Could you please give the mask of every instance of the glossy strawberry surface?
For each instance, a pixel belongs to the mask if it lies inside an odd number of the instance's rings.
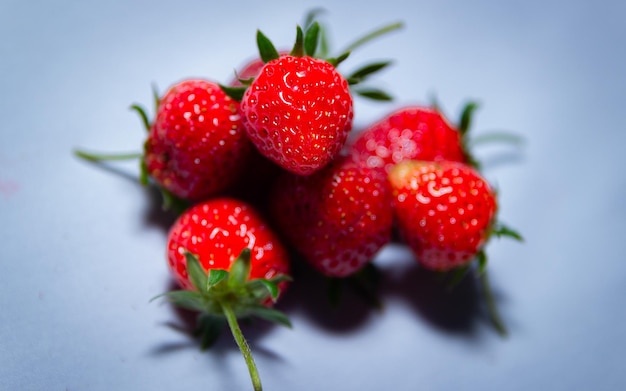
[[[150,130],[149,136],[145,144],[145,165],[149,174],[159,185],[179,198],[195,201],[202,200],[217,194],[231,185],[242,171],[246,160],[252,149],[243,128],[238,102],[227,96],[215,82],[198,79],[189,79],[176,84],[167,91],[159,103],[156,118]]]
[[[392,224],[391,195],[386,176],[379,171],[359,166],[346,157],[341,156],[321,170],[309,176],[302,176],[286,172],[278,179],[271,197],[271,213],[276,222],[278,231],[308,262],[325,275],[333,277],[345,277],[355,273],[371,260],[378,250],[390,240]]]
[[[241,102],[241,110],[243,114],[246,131],[250,139],[262,154],[285,169],[297,174],[306,175],[311,174],[328,164],[341,150],[352,127],[353,113],[353,102],[347,82],[329,62],[311,57],[298,57],[287,55],[268,62],[245,92]]]
[[[389,172],[394,165],[404,160],[411,159],[415,160],[436,161],[446,160],[464,162],[465,158],[461,135],[446,119],[441,113],[429,107],[417,106],[407,106],[394,111],[361,132],[350,146],[350,153],[354,160],[373,168],[381,168]]]
[[[418,261],[427,269],[445,271],[468,263],[475,257],[487,240],[496,214],[497,204],[495,194],[486,180],[473,168],[462,163],[445,161],[439,162],[405,161],[393,167],[389,176],[392,191],[395,216],[402,237],[415,253]]]
[[[185,250],[196,255],[204,270],[217,269],[229,270],[232,263],[245,247],[251,248],[251,260],[250,279],[259,278],[270,279],[279,275],[287,275],[289,271],[289,263],[286,251],[276,235],[261,218],[257,212],[249,205],[233,198],[213,198],[213,199],[199,203],[183,212],[169,230],[167,242],[167,251],[168,265],[178,284],[185,289],[193,289],[188,277]]]

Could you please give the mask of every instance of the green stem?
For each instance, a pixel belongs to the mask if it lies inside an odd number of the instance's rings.
[[[480,274],[480,279],[482,288],[490,318],[494,326],[498,332],[503,337],[507,335],[507,331],[502,320],[501,319],[499,314],[497,308],[493,295],[487,274],[486,270]]]
[[[234,338],[243,356],[249,371],[252,383],[255,391],[262,391],[261,381],[249,346],[240,328],[235,314],[230,304],[223,301],[220,304]]]
[[[403,22],[398,22],[383,27],[372,32],[362,37],[346,47],[343,52],[352,52],[353,50],[375,38],[392,31],[403,27]]]
[[[513,146],[520,146],[524,144],[524,138],[520,135],[509,132],[503,131],[493,131],[475,136],[468,140],[468,144],[471,148],[477,145],[487,144],[496,142],[501,143],[505,143],[509,144]]]
[[[94,154],[78,150],[74,150],[75,155],[86,160],[97,162],[99,161],[112,160],[126,160],[139,159],[144,156],[140,153],[113,154]]]

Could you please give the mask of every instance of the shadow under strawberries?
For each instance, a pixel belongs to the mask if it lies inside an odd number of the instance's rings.
[[[451,273],[439,273],[430,271],[423,268],[410,256],[400,255],[398,259],[387,259],[381,271],[385,277],[382,281],[380,293],[384,300],[398,299],[412,309],[419,318],[438,330],[449,333],[464,335],[471,337],[479,327],[491,327],[489,315],[479,276],[475,270],[471,269],[459,280],[455,282]],[[503,297],[495,296],[497,306]]]
[[[343,333],[354,331],[364,324],[371,315],[375,315],[379,310],[368,295],[366,294],[350,279],[333,279],[326,277],[295,255],[292,264],[292,273],[293,281],[277,305],[278,308],[285,312],[289,316],[296,314],[303,316],[328,332]]]
[[[384,295],[399,298],[413,309],[418,316],[435,327],[444,331],[453,333],[470,334],[476,324],[476,320],[480,317],[480,293],[476,282],[471,276],[467,276],[452,288],[442,276],[423,269],[416,264],[411,266],[401,265],[403,269],[401,273],[396,272],[386,280],[382,290]]]
[[[178,215],[174,210],[165,210],[163,204],[163,195],[157,186],[149,185],[143,188],[147,201],[144,211],[144,223],[148,226],[159,228],[166,234],[175,221]]]

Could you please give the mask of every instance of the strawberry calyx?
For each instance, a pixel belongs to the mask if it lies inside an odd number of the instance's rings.
[[[478,136],[469,136],[476,110],[481,106],[477,101],[469,100],[463,107],[456,123],[456,128],[460,135],[463,154],[467,163],[477,169],[481,169],[481,163],[472,153],[474,148],[479,145],[495,142],[504,143],[515,146],[520,146],[524,141],[522,137],[514,133],[507,131],[489,131]],[[443,114],[442,109],[434,97],[432,99],[432,107],[436,110]]]
[[[248,280],[250,273],[250,260],[251,252],[250,248],[245,248],[233,262],[230,271],[219,269],[211,269],[208,273],[204,271],[196,255],[189,252],[185,253],[189,278],[195,290],[188,290],[184,289],[167,292],[156,297],[166,297],[174,304],[183,308],[200,312],[215,316],[224,316],[223,306],[228,305],[232,310],[237,318],[256,316],[291,328],[290,322],[284,314],[265,305],[268,301],[275,302],[280,294],[279,284],[291,279],[285,275],[280,275],[270,279],[264,279],[260,278]]]
[[[323,60],[336,67],[349,57],[352,51],[374,39],[403,27],[403,23],[399,22],[392,23],[372,31],[359,38],[349,45],[338,56],[328,57],[329,46],[324,27],[314,18],[321,11],[317,9],[308,13],[303,29],[300,25],[296,25],[296,40],[288,55],[296,57],[310,57]],[[362,83],[370,76],[391,65],[392,61],[380,61],[362,66],[345,78],[351,87]],[[272,42],[261,30],[257,30],[256,40],[260,58],[265,63],[279,58],[280,54]],[[382,101],[389,101],[393,99],[391,95],[382,90],[375,88],[359,87],[352,90],[357,94],[366,98]],[[234,86],[219,85],[228,96],[240,102],[245,92],[254,79],[238,79],[243,86]]]
[[[189,279],[193,286],[194,290],[177,290],[166,292],[155,297],[150,301],[163,297],[175,305],[188,310],[199,312],[197,329],[196,334],[200,336],[202,349],[207,349],[215,342],[227,324],[243,356],[249,371],[254,390],[262,390],[260,378],[249,346],[239,326],[238,319],[257,317],[291,328],[291,323],[285,314],[267,305],[276,301],[280,294],[279,284],[292,280],[289,276],[279,275],[270,279],[257,278],[249,280],[251,263],[251,252],[250,248],[244,248],[231,265],[230,270],[214,269],[205,272],[197,256],[189,252],[185,252]]]
[[[327,281],[327,294],[329,302],[333,307],[338,307],[342,300],[342,296],[344,289],[348,289],[355,293],[362,300],[372,308],[378,311],[382,311],[384,306],[378,294],[378,290],[381,278],[380,270],[372,263],[368,262],[365,266],[350,276],[344,277],[326,277]]]

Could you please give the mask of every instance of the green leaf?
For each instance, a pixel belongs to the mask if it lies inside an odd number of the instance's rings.
[[[487,264],[487,256],[484,250],[480,250],[477,254],[476,257],[478,265],[478,273],[479,275],[483,274],[486,270]]]
[[[393,97],[383,91],[379,89],[367,88],[368,89],[362,88],[364,89],[360,89],[353,91],[357,94],[363,97],[374,100],[379,101],[392,101]]]
[[[400,29],[405,25],[401,22],[396,22],[391,24],[386,25],[371,32],[358,39],[346,47],[345,52],[350,51],[350,52],[361,46],[366,43],[370,42],[372,40],[388,33]]]
[[[305,55],[311,56],[315,56],[316,51],[319,40],[319,33],[320,27],[318,22],[314,22],[306,31],[304,37],[304,49]]]
[[[319,42],[317,50],[314,57],[325,59],[327,57],[330,50],[330,47],[326,30],[322,24],[318,20],[319,28]],[[320,7],[321,8],[315,8],[308,12],[305,18],[303,26],[305,31],[316,21],[318,15],[322,13],[326,12],[326,10]]]
[[[484,298],[486,303],[489,315],[490,318],[494,327],[502,338],[507,336],[507,331],[503,321],[500,316],[488,277],[488,273],[485,271],[480,274],[480,280]]]
[[[255,78],[256,77],[252,77],[245,79],[244,79],[237,77],[237,80],[242,84],[245,86],[250,86],[254,80]],[[245,89],[244,90],[245,92]]]
[[[358,69],[348,76],[348,80],[354,80],[355,82],[350,84],[355,84],[363,80],[370,75],[377,72],[390,65],[392,61],[384,61],[382,62],[378,62],[366,65]]]
[[[189,279],[193,286],[200,292],[206,292],[208,287],[207,283],[208,279],[207,275],[200,263],[197,256],[188,251],[185,251],[185,255],[187,270],[189,277]]]
[[[211,269],[209,271],[207,285],[208,283],[208,288],[212,287],[216,285],[227,278],[228,278],[229,274],[229,272],[225,270],[221,269]]]
[[[264,63],[266,63],[272,60],[279,58],[279,54],[271,41],[259,30],[257,30],[257,44],[259,51],[260,57]]]
[[[243,82],[241,83],[245,85],[243,86],[239,86],[235,87],[223,85],[221,84],[219,85],[222,90],[226,95],[239,102],[241,101],[245,92],[248,87]]]
[[[278,298],[280,291],[277,284],[272,281],[265,279],[260,279],[256,279],[249,281],[246,285],[248,289],[254,292],[253,294],[260,299],[265,298],[269,294],[273,301]]]
[[[288,275],[280,274],[282,275],[278,275],[268,280],[275,284],[279,284],[283,282],[290,282],[294,280]]]
[[[474,113],[479,106],[477,102],[468,102],[464,107],[461,113],[461,116],[459,120],[459,131],[463,137],[469,131]]]
[[[521,242],[524,241],[524,240],[521,234],[515,230],[501,223],[499,223],[492,229],[492,233],[499,237],[508,237],[516,240]]]
[[[145,110],[141,105],[137,104],[130,105],[130,109],[135,111],[140,117],[143,125],[146,131],[149,131],[151,126],[150,121],[147,114]]]
[[[228,282],[229,286],[233,288],[243,287],[245,284],[250,274],[251,254],[251,250],[247,247],[242,250],[237,258],[233,262],[230,269],[230,274]]]
[[[190,310],[197,311],[205,311],[206,309],[203,296],[198,292],[186,290],[175,290],[160,295],[152,299],[151,301],[159,297],[163,297],[167,298],[170,302],[177,306]]]
[[[306,14],[304,22],[304,29],[308,29],[310,26],[316,19],[319,14],[326,12],[325,8],[319,7],[318,7],[311,10]]]
[[[336,67],[342,62],[346,59],[348,58],[351,53],[352,52],[344,52],[343,54],[335,58],[330,58],[326,59],[326,61],[333,65],[335,67]]]
[[[297,29],[296,40],[292,49],[290,53],[290,55],[297,57],[302,57],[304,54],[304,40],[303,31],[301,27],[297,25]]]
[[[162,205],[162,209],[166,211],[174,211],[174,213],[179,214],[183,212],[190,204],[186,201],[177,197],[166,189],[162,187],[159,187],[163,200]]]
[[[374,264],[370,262],[358,271],[345,279],[349,283],[359,296],[363,299],[370,305],[378,310],[383,310],[383,304],[378,295],[378,290],[381,277],[379,269]]]
[[[286,315],[282,312],[278,310],[260,305],[251,308],[249,312],[253,315],[261,318],[287,327],[292,328],[292,324]]]
[[[447,285],[448,289],[452,289],[456,287],[463,279],[467,274],[471,266],[467,265],[463,265],[455,268],[449,272],[450,276],[450,278]]]
[[[217,317],[210,314],[203,313],[198,318],[198,325],[195,334],[200,337],[202,350],[206,350],[214,344],[222,333],[226,323],[224,317]]]
[[[329,52],[330,52],[330,46],[329,42],[328,35],[325,28],[323,28],[320,24],[320,31],[319,35],[320,35],[319,43],[316,55],[316,57],[321,58],[325,58],[327,57]]]
[[[157,85],[155,84],[157,83],[152,83],[152,87],[153,101],[155,113],[158,112],[158,107],[160,103],[160,98]]]
[[[140,168],[139,181],[141,185],[146,186],[149,184],[149,175],[145,159],[141,159],[140,166]]]

